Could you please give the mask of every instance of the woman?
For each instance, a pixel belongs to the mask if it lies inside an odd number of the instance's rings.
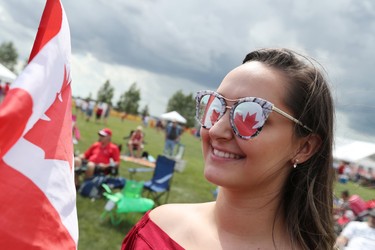
[[[205,164],[204,174],[207,180],[221,187],[216,201],[202,204],[170,204],[158,207],[145,216],[129,233],[122,244],[124,249],[333,249],[335,238],[332,222],[332,187],[334,171],[332,165],[333,119],[333,104],[328,84],[319,70],[307,58],[287,49],[262,49],[249,53],[245,58],[243,64],[230,72],[223,80],[216,92],[202,91],[197,93],[197,117],[202,126],[201,132],[203,153]]]
[[[143,149],[143,143],[144,135],[142,131],[142,126],[138,126],[135,131],[131,134],[128,144],[128,147],[130,154],[131,157],[134,157],[134,150],[136,150],[136,157],[139,158],[140,158],[142,149]]]

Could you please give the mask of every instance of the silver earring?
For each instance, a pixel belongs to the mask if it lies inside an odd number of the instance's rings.
[[[298,163],[298,159],[297,161],[296,159],[293,165],[293,168],[296,168]]]

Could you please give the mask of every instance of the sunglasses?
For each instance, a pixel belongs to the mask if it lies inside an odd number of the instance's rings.
[[[242,139],[249,139],[258,135],[262,129],[270,113],[273,111],[287,118],[311,132],[311,129],[292,116],[276,107],[270,102],[260,98],[254,97],[248,97],[237,99],[228,99],[216,92],[207,90],[198,91],[196,95],[196,118],[202,127],[209,130],[225,113],[227,109],[230,109],[230,124],[235,134]],[[235,103],[231,106],[227,106],[227,101]]]

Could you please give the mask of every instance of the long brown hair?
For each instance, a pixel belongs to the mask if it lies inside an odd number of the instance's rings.
[[[305,249],[332,249],[335,241],[332,219],[333,188],[334,172],[332,165],[333,126],[334,120],[334,107],[328,83],[315,61],[307,57],[287,49],[261,49],[249,53],[245,58],[243,63],[250,61],[258,61],[283,72],[289,81],[285,103],[296,118],[313,130],[313,132],[308,131],[301,126],[295,125],[295,135],[301,137],[307,136],[311,133],[319,135],[322,141],[319,149],[310,159],[292,170],[286,181],[282,194],[282,210],[286,219],[289,234],[294,246],[298,245]]]

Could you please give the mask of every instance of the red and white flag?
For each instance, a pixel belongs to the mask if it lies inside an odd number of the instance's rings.
[[[60,0],[47,0],[28,65],[11,86],[10,90],[0,106],[0,249],[76,249],[78,240],[78,224],[76,208],[76,192],[74,184],[74,175],[72,133],[70,60],[71,50],[69,25]]]

